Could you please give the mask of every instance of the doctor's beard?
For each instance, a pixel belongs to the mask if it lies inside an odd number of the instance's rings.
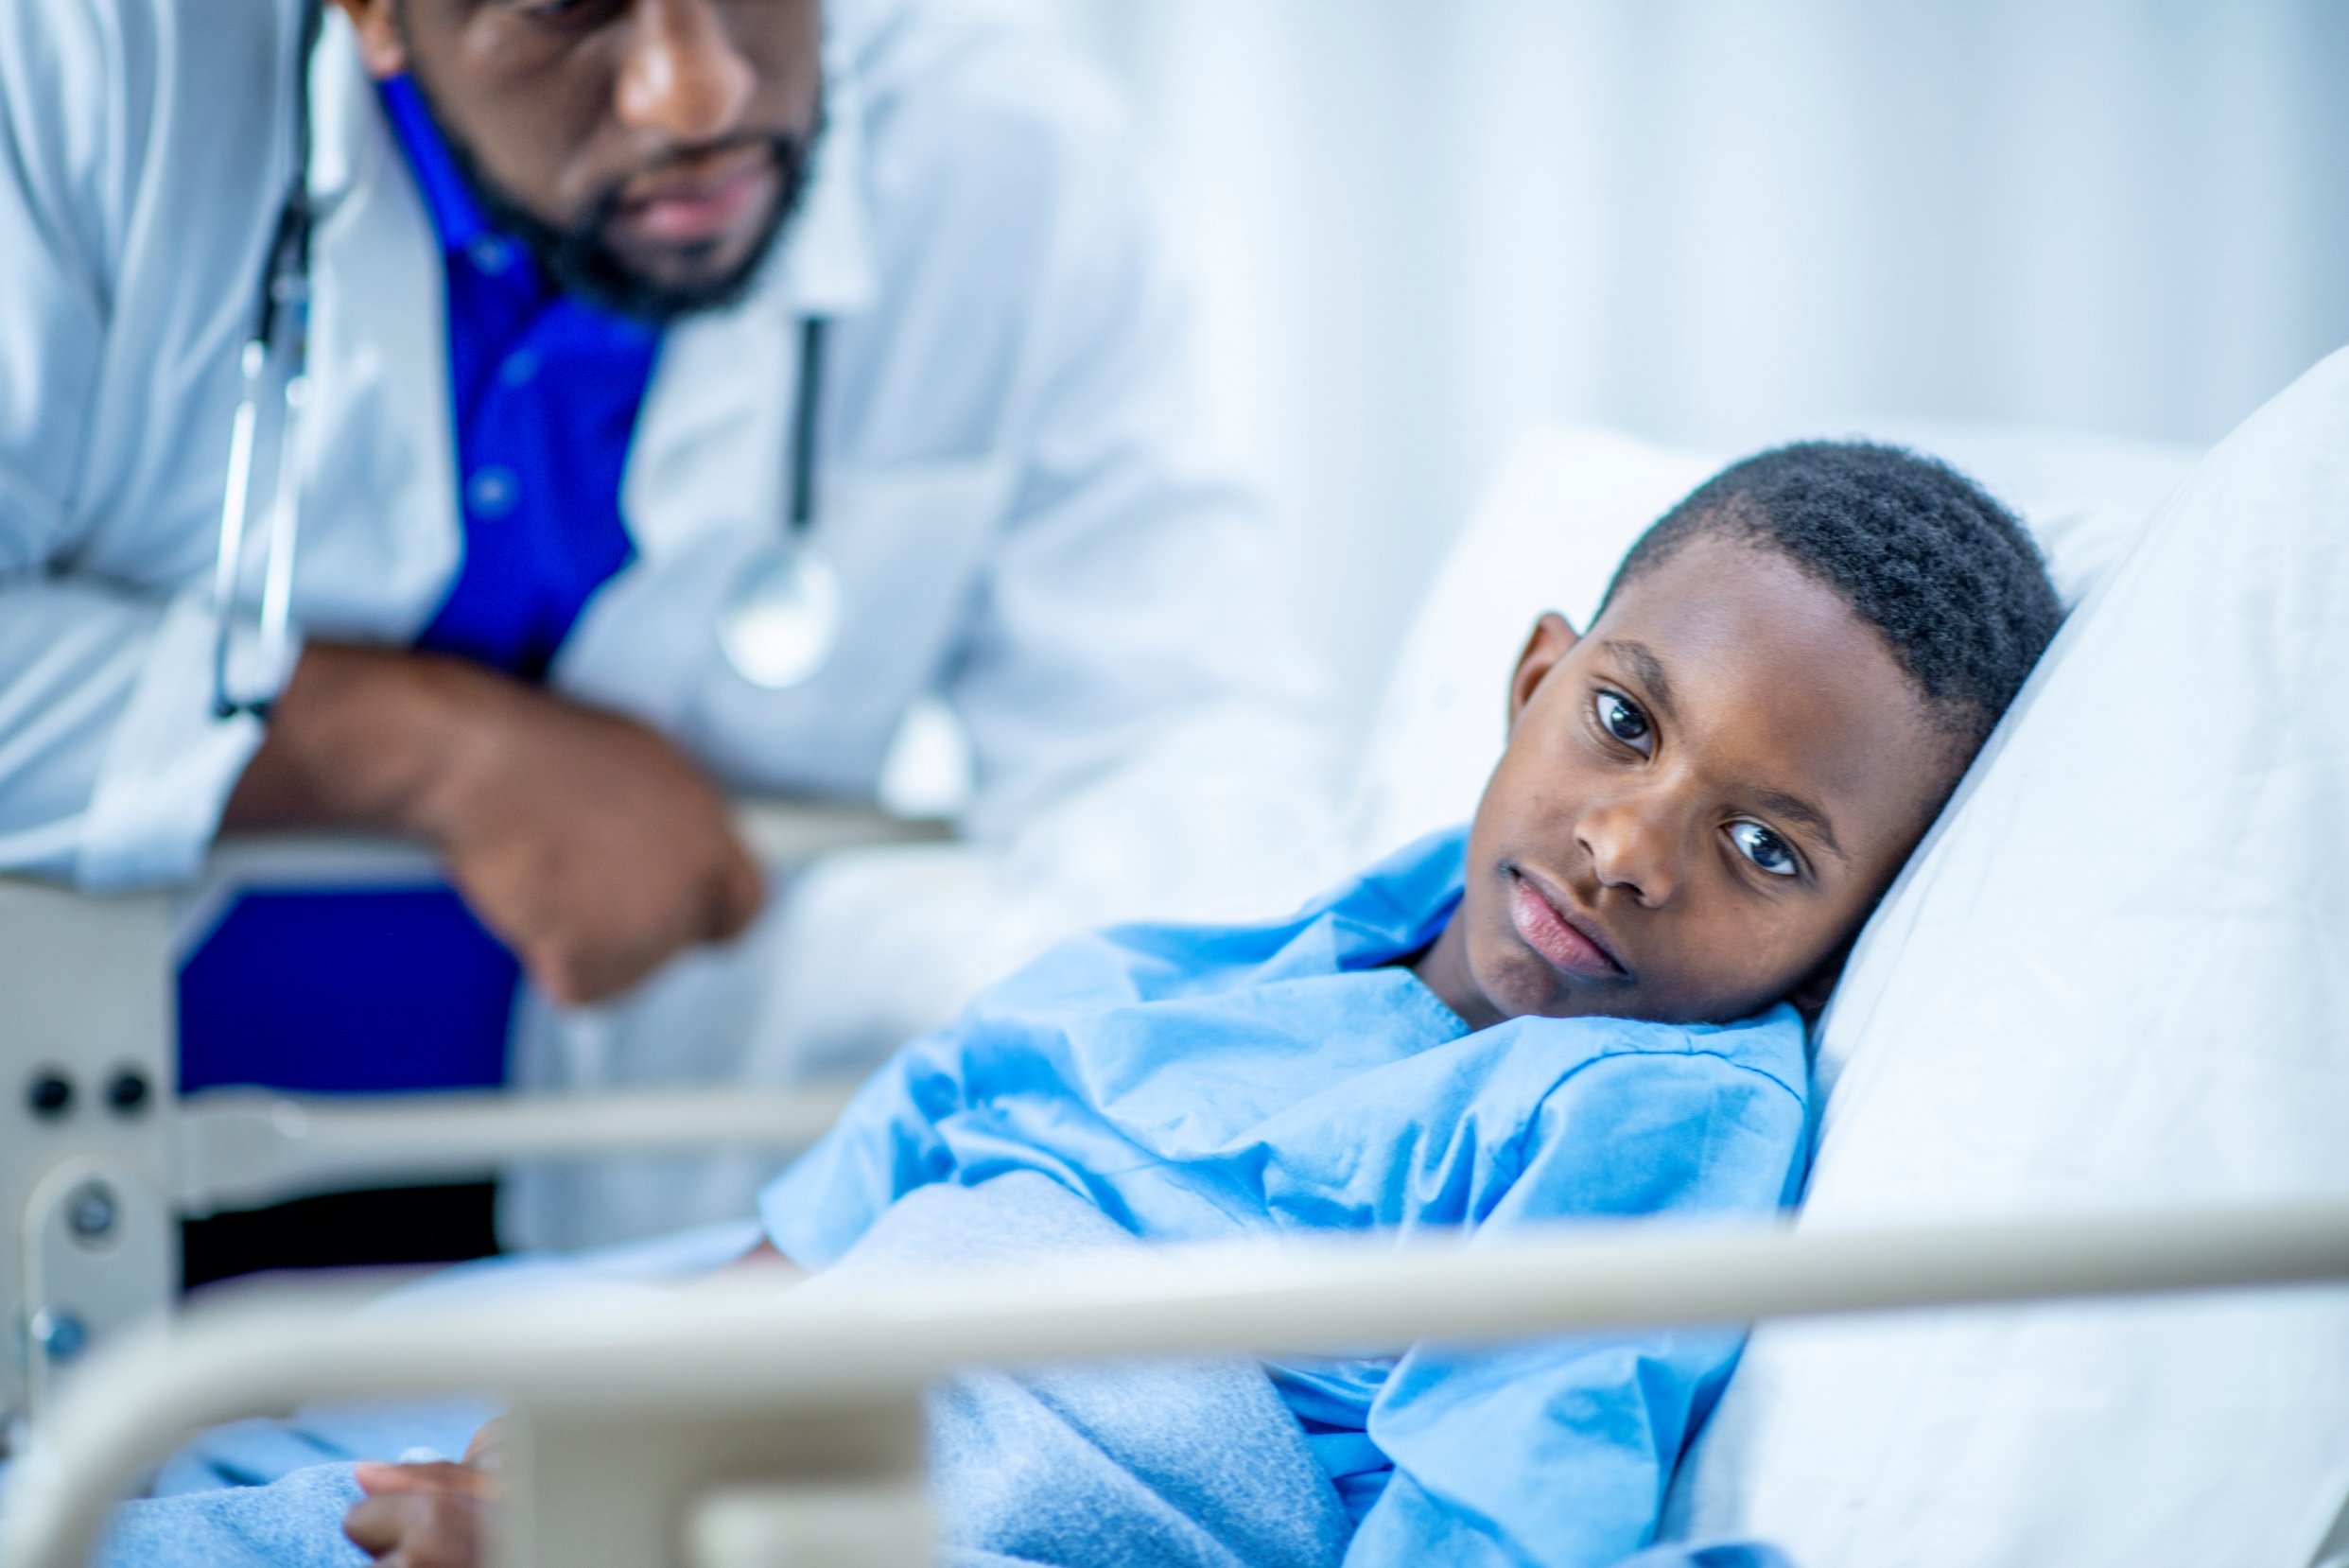
[[[452,158],[492,227],[522,242],[558,289],[599,307],[659,325],[736,304],[747,294],[804,200],[807,168],[824,126],[820,112],[814,131],[805,138],[788,135],[746,137],[689,149],[692,156],[758,146],[767,151],[776,175],[775,193],[757,237],[740,261],[720,275],[685,284],[663,283],[629,266],[605,235],[621,204],[625,180],[614,182],[574,224],[555,225],[539,217],[487,174],[471,146],[452,129],[420,73],[410,77]]]

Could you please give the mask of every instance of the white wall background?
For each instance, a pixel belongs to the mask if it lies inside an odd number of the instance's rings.
[[[1201,364],[1219,440],[1253,472],[1279,510],[1301,615],[1346,678],[1356,723],[1414,590],[1515,429],[1530,419],[1598,419],[1664,439],[1736,448],[1792,434],[1844,432],[1869,417],[2037,421],[2194,444],[2209,442],[2349,333],[2349,5],[2334,0],[1000,0],[1102,62],[1131,93],[1173,238],[1198,287]]]

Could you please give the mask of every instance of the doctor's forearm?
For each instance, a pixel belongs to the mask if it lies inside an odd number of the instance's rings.
[[[313,643],[305,651],[273,709],[267,738],[231,796],[223,820],[224,828],[340,827],[371,828],[435,839],[434,808],[457,754],[469,747],[468,734],[503,697],[503,678],[449,657],[396,651]]]
[[[561,1004],[598,1001],[631,987],[685,948],[739,934],[764,902],[763,877],[735,830],[726,798],[678,747],[641,723],[568,701],[454,657],[312,643],[272,710],[268,736],[231,797],[223,827],[348,827],[392,831],[424,840],[441,855],[457,888],[488,929],[513,949],[542,991]]]

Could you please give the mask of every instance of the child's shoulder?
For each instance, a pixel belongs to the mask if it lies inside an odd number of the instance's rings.
[[[1762,1212],[1792,1201],[1802,1179],[1809,1118],[1803,1022],[1792,1008],[1783,1005],[1731,1025],[1683,1025],[1605,1019],[1517,1018],[1490,1030],[1495,1080],[1514,1083],[1515,1132],[1509,1142],[1508,1179],[1477,1212],[1483,1221],[1589,1215],[1624,1217],[1666,1211]]]
[[[1809,1099],[1808,1032],[1796,1009],[1782,1002],[1753,1017],[1728,1024],[1673,1023],[1595,1017],[1563,1019],[1531,1016],[1508,1019],[1480,1033],[1478,1038],[1496,1054],[1534,1058],[1525,1064],[1543,1075],[1562,1077],[1602,1061],[1629,1066],[1644,1062],[1737,1079],[1749,1075],[1774,1083],[1801,1106]]]
[[[1785,1199],[1800,1170],[1807,1121],[1801,1019],[1789,1007],[1720,1028],[1605,1019],[1521,1017],[1344,1076],[1254,1125],[1245,1139],[1233,1141],[1247,1178],[1262,1181],[1266,1207],[1287,1224],[1318,1228],[1362,1228],[1584,1216],[1628,1216],[1669,1209],[1768,1210]]]

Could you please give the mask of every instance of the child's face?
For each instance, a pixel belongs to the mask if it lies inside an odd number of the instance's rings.
[[[1731,1020],[1789,996],[1824,975],[1925,829],[1963,761],[1881,636],[1837,596],[1773,551],[1701,536],[1623,587],[1587,636],[1550,615],[1537,626],[1512,682],[1512,735],[1472,825],[1464,903],[1420,971],[1475,1026],[1520,1015],[1600,1015],[1675,1021]]]

